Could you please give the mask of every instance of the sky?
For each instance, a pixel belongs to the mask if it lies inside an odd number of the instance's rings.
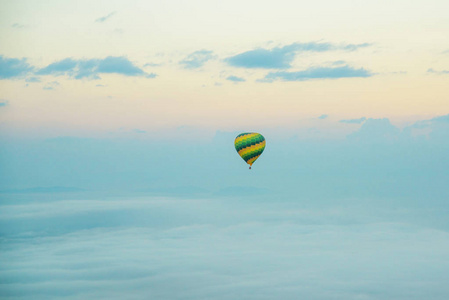
[[[0,49],[2,72],[0,76],[2,107],[2,134],[10,136],[103,136],[121,129],[148,131],[162,137],[170,129],[187,126],[211,131],[210,135],[217,131],[261,130],[274,127],[294,130],[314,126],[310,120],[325,114],[336,120],[325,129],[340,126],[339,131],[346,131],[338,120],[363,118],[389,118],[395,125],[403,127],[417,121],[448,114],[447,83],[449,64],[447,1],[395,1],[391,2],[355,1],[317,1],[308,4],[285,1],[261,3],[253,1],[218,3],[214,1],[165,1],[160,3],[144,1],[64,1],[2,1],[0,32],[3,41]]]
[[[0,266],[0,299],[206,299],[448,299],[449,191],[449,38],[449,1],[386,1],[218,1],[0,1]],[[259,132],[266,138],[266,149],[250,170],[234,149],[234,138],[242,132]]]
[[[0,32],[3,42],[0,46],[0,139],[3,143],[0,188],[4,190],[59,186],[83,189],[122,189],[130,191],[152,188],[198,187],[213,191],[244,181],[246,173],[231,175],[239,165],[244,172],[244,165],[233,149],[233,140],[240,132],[260,132],[267,138],[267,150],[256,165],[313,174],[320,168],[332,177],[337,171],[355,175],[350,170],[385,164],[380,159],[384,151],[396,168],[395,172],[417,178],[428,171],[445,177],[442,167],[448,165],[443,153],[447,150],[449,105],[448,101],[449,59],[447,1],[396,1],[392,3],[364,1],[318,1],[308,4],[285,1],[268,3],[244,2],[179,1],[158,3],[143,1],[95,1],[2,1]],[[280,174],[268,172],[284,179],[249,182],[251,186],[294,182],[295,177],[288,172]],[[363,157],[362,163],[350,157]],[[433,163],[424,163],[432,155]]]

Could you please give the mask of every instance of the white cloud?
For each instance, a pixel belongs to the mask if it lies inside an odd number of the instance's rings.
[[[445,231],[418,226],[411,223],[406,219],[417,221],[415,211],[363,208],[332,207],[322,208],[305,207],[301,202],[274,202],[235,198],[224,200],[197,200],[158,198],[147,198],[35,202],[25,205],[3,205],[0,221],[3,229],[22,226],[31,220],[35,225],[15,234],[3,234],[2,243],[0,281],[0,295],[13,299],[34,297],[32,299],[148,299],[233,299],[237,297],[248,299],[420,299],[430,294],[433,299],[443,299],[449,292],[446,283],[448,279],[449,234]]]

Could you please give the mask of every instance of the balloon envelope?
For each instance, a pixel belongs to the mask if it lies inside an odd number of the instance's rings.
[[[257,133],[242,133],[237,136],[235,140],[235,147],[238,153],[242,158],[245,162],[251,166],[259,157],[262,153],[264,151],[266,143],[265,138],[261,134]]]

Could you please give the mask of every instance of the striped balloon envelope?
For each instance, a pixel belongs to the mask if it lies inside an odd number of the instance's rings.
[[[237,136],[235,140],[235,147],[238,153],[246,163],[250,165],[249,169],[251,169],[252,164],[257,160],[264,150],[266,143],[265,138],[261,134],[257,133],[242,133]]]

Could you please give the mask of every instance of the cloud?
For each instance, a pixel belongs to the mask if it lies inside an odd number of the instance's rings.
[[[429,73],[431,73],[441,75],[449,74],[449,70],[445,70],[437,71],[431,68],[426,71]]]
[[[103,59],[89,59],[79,60],[68,58],[53,63],[44,68],[41,69],[35,73],[41,75],[52,75],[56,76],[67,75],[75,79],[81,79],[85,78],[90,79],[100,79],[99,74],[108,74],[113,73],[128,76],[142,76],[148,78],[153,78],[157,75],[153,73],[149,74],[136,66],[125,57],[114,57],[110,56]]]
[[[449,114],[447,115],[446,115],[435,117],[430,120],[432,122],[445,123],[449,123]]]
[[[142,67],[158,67],[162,65],[163,64],[153,63],[147,63]]]
[[[431,119],[426,120],[422,120],[418,121],[408,127],[412,128],[415,128],[420,129],[429,127],[435,124],[449,124],[449,113],[448,115],[444,115],[435,117]]]
[[[184,60],[180,61],[180,64],[184,66],[184,68],[189,69],[195,69],[201,67],[208,61],[215,58],[214,54],[213,56],[213,51],[204,50],[200,50],[195,52],[194,52],[187,56]]]
[[[324,114],[320,116],[317,118],[323,120],[329,117],[328,116],[327,114],[326,114]]]
[[[403,129],[403,135],[407,137],[420,136],[424,136],[427,138],[432,138],[438,141],[443,142],[447,142],[449,138],[449,114],[435,117],[431,119],[418,121],[407,127]]]
[[[0,107],[5,107],[9,105],[9,101],[1,99],[0,100]]]
[[[41,81],[39,77],[33,77],[35,76],[31,77],[30,77],[25,80],[25,81],[30,83],[41,82]]]
[[[60,61],[52,63],[46,67],[37,71],[36,74],[41,75],[49,75],[51,74],[57,76],[66,74],[68,72],[72,72],[75,67],[77,66],[78,62],[79,61],[69,58],[67,58]]]
[[[348,134],[348,138],[362,141],[374,142],[387,141],[393,141],[399,137],[400,131],[397,127],[391,124],[388,118],[377,119],[369,118],[365,122],[359,130],[349,135]]]
[[[155,73],[149,73],[151,74],[147,74],[146,73],[145,78],[156,78],[157,76],[157,74]]]
[[[100,23],[104,22],[110,18],[117,13],[115,12],[117,11],[114,11],[105,16],[99,18],[94,21],[96,22],[100,22]]]
[[[124,75],[129,76],[141,76],[147,74],[143,70],[137,67],[130,62],[127,58],[123,57],[113,57],[109,56],[104,59],[99,61],[98,66],[96,71],[99,73],[115,73]]]
[[[366,119],[365,117],[361,117],[363,118],[353,119],[347,119],[341,120],[338,122],[349,124],[360,124],[367,120]]]
[[[361,78],[370,77],[374,74],[363,68],[356,69],[347,65],[345,66],[332,68],[328,67],[313,67],[302,71],[292,72],[280,71],[282,72],[270,72],[262,79],[258,81],[263,82],[271,82],[275,80],[290,81],[303,81],[313,79],[327,79],[350,78]]]
[[[399,75],[404,75],[409,73],[406,71],[394,71],[396,72],[392,72],[382,73],[384,74]]]
[[[329,43],[323,43],[311,42],[309,43],[295,43],[281,47],[277,47],[270,49],[265,49],[261,48],[241,53],[225,59],[225,62],[234,67],[251,68],[276,69],[287,69],[291,67],[291,64],[295,58],[296,54],[302,52],[321,52],[335,50],[353,51],[359,48],[370,46],[371,45],[366,43],[362,44],[349,44],[337,45]]]
[[[360,49],[358,48],[363,48],[368,47],[372,45],[371,43],[363,43],[361,44],[349,44],[341,46],[340,45],[340,49],[348,51],[354,51]]]
[[[290,64],[293,60],[295,55],[294,51],[285,49],[285,48],[277,48],[270,50],[262,49],[258,49],[242,53],[232,57],[225,59],[228,64],[235,67],[252,68],[277,68],[282,69],[289,68]]]
[[[48,83],[42,88],[45,90],[53,90],[58,86],[60,85],[59,82],[55,81],[53,81]]]
[[[446,118],[437,117],[425,131],[426,137],[409,138],[386,119],[372,119],[351,129],[357,131],[346,139],[335,136],[333,128],[328,130],[320,140],[310,140],[306,136],[315,136],[319,133],[286,132],[285,128],[240,128],[238,132],[217,132],[212,141],[212,131],[184,126],[163,131],[156,136],[153,131],[143,134],[134,133],[133,129],[145,129],[136,126],[113,132],[108,138],[94,139],[62,137],[46,142],[35,140],[24,142],[2,138],[0,161],[0,190],[18,188],[54,186],[71,186],[91,190],[129,192],[146,189],[196,186],[213,192],[229,186],[249,186],[268,189],[275,194],[298,197],[298,190],[304,199],[361,199],[365,197],[387,197],[391,199],[400,196],[424,205],[428,204],[427,198],[449,200],[449,189],[447,189],[449,162],[447,158],[449,123]],[[261,158],[257,160],[248,182],[248,167],[233,148],[235,137],[246,130],[260,131],[267,139],[267,147]],[[345,132],[352,126],[338,123]],[[289,138],[294,134],[298,134],[298,138]],[[315,118],[317,122],[328,122]]]
[[[3,55],[0,55],[0,79],[10,79],[19,77],[24,75],[28,73],[33,70],[33,67],[28,64],[25,58],[21,59],[4,57]]]
[[[429,298],[443,300],[449,292],[448,281],[449,240],[447,232],[430,226],[425,216],[445,218],[445,211],[439,213],[426,207],[419,209],[391,209],[377,199],[369,203],[364,199],[357,199],[362,205],[349,205],[334,203],[315,207],[299,196],[290,202],[275,198],[250,197],[242,198],[231,194],[223,199],[189,199],[153,197],[84,199],[77,195],[76,200],[60,200],[63,196],[59,194],[39,198],[35,195],[21,196],[20,203],[1,204],[0,219],[2,242],[0,281],[1,295],[13,299],[147,299],[149,294],[153,299],[237,299],[317,299],[401,299],[416,300]]]
[[[243,78],[231,75],[232,76],[229,76],[225,79],[227,80],[235,82],[243,82],[247,81]]]

